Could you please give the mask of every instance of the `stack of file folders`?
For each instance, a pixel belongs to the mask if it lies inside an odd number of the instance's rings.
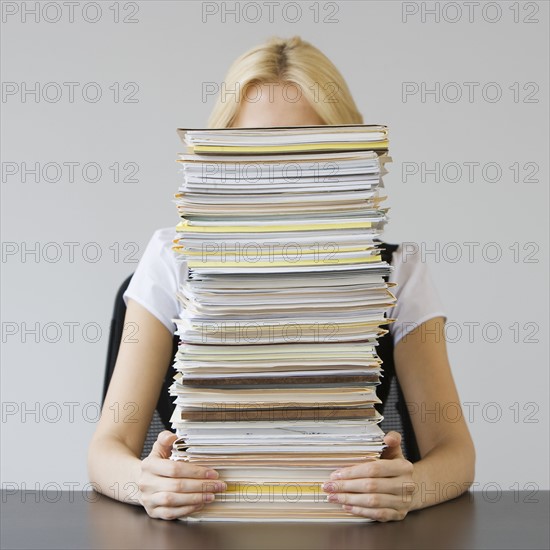
[[[387,209],[382,207],[384,165],[389,159],[387,127],[376,125],[285,127],[245,129],[177,130],[187,150],[178,157],[184,179],[174,199],[181,219],[171,248],[185,264],[185,278],[176,295],[186,313],[174,321],[181,342],[173,364],[177,372],[170,390],[176,406],[171,422],[178,436],[170,458],[213,467],[229,488],[187,519],[240,521],[367,521],[344,511],[340,504],[328,502],[321,486],[337,468],[379,458],[384,447],[376,392],[382,369],[376,350],[377,339],[388,332],[386,313],[396,302],[385,278],[393,268],[380,258],[380,237],[387,218]]]

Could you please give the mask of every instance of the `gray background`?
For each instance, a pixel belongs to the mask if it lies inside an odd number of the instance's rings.
[[[461,19],[451,24],[457,12],[442,1],[440,22],[420,13],[422,3],[380,2],[338,2],[333,24],[323,21],[334,10],[330,3],[319,3],[321,22],[314,21],[313,2],[301,2],[302,16],[290,24],[277,7],[271,24],[266,7],[257,23],[228,16],[224,22],[220,13],[202,22],[202,2],[136,2],[135,23],[114,22],[114,2],[99,2],[103,14],[95,24],[84,21],[82,6],[76,7],[72,24],[66,7],[56,23],[22,16],[22,4],[4,3],[2,30],[2,81],[19,87],[19,93],[2,98],[2,157],[4,173],[22,164],[78,162],[73,183],[66,168],[57,183],[53,169],[38,180],[5,173],[2,182],[2,403],[2,481],[28,488],[67,483],[86,484],[86,454],[100,399],[113,298],[119,283],[132,272],[154,229],[177,224],[178,220],[172,198],[179,182],[174,160],[181,147],[175,132],[177,126],[204,126],[214,101],[201,95],[204,82],[221,82],[230,63],[240,54],[274,34],[286,37],[297,33],[320,48],[342,70],[366,122],[389,125],[393,163],[385,181],[392,215],[385,238],[390,242],[416,242],[443,252],[426,258],[453,327],[449,349],[452,368],[477,449],[477,488],[548,488],[548,40],[548,3],[521,3],[515,13],[510,2],[495,3],[484,15],[478,5],[471,23],[465,5]],[[499,164],[503,174],[498,182],[486,181],[479,166],[471,183],[465,172],[459,182],[422,180],[419,174],[402,180],[405,162],[436,164],[475,162]],[[403,82],[427,83],[477,82],[472,103],[467,97],[453,103],[449,85],[447,97],[402,97]],[[64,92],[58,102],[20,95],[22,83],[35,84],[58,83]],[[137,183],[114,182],[111,165],[138,164]],[[118,81],[123,99],[136,87],[122,88],[129,81],[137,84],[136,103],[115,102],[112,87]],[[82,164],[99,163],[103,176],[94,184],[81,177]],[[487,82],[496,82],[503,91],[500,101],[488,102],[480,92]],[[95,81],[104,94],[95,104],[82,98],[82,88]],[[134,3],[118,3],[120,19],[132,16]],[[20,248],[38,243],[40,257],[22,256]],[[97,342],[92,326],[83,336],[82,327],[90,322],[98,324],[102,332]],[[72,103],[64,82],[80,82]],[[22,337],[22,330],[38,323],[40,335]],[[536,182],[524,181],[530,172],[527,162],[537,165]],[[523,102],[534,88],[522,88],[530,81],[539,86],[530,103]],[[510,166],[519,162],[521,181],[515,183]],[[416,8],[420,11],[403,22],[403,10]],[[287,19],[294,16],[293,7],[282,1]],[[44,16],[51,21],[58,16],[55,5]],[[71,260],[66,242],[75,242],[75,257]],[[479,243],[468,261],[468,242]],[[96,16],[93,6],[83,13],[90,20]],[[503,253],[499,261],[489,261],[498,248]],[[76,323],[73,340],[65,323]],[[468,323],[479,323],[469,339]],[[520,97],[508,88],[518,82]],[[492,342],[497,327],[502,331],[499,341]],[[98,261],[91,261],[98,247],[102,254]],[[36,415],[24,413],[38,406]]]

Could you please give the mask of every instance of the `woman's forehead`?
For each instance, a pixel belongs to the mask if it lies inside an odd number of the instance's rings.
[[[308,100],[300,87],[292,83],[267,83],[261,84],[257,83],[249,85],[243,92],[243,97],[236,117],[231,126],[235,127],[254,127],[287,126],[320,125],[325,124]]]

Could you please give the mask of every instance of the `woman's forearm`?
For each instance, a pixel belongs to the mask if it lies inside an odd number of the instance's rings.
[[[461,441],[451,440],[440,444],[427,453],[424,458],[414,464],[413,478],[414,482],[414,492],[412,496],[412,510],[424,508],[456,497],[465,492],[473,482],[475,471],[475,453],[473,445],[466,445]]]
[[[88,459],[88,472],[90,481],[94,484],[95,490],[112,498],[135,505],[141,505],[138,499],[139,490],[138,482],[141,471],[141,462],[123,442],[112,437],[102,437],[94,440],[90,445]]]

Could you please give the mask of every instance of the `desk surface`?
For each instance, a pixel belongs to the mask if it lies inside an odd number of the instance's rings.
[[[410,513],[402,522],[354,524],[283,524],[253,523],[246,524],[214,523],[187,524],[183,522],[150,519],[142,508],[116,501],[96,493],[65,492],[54,495],[28,492],[2,492],[0,548],[5,549],[143,549],[286,549],[392,549],[419,548],[425,549],[510,548],[549,548],[549,492],[503,492],[499,494],[468,493],[440,505]]]

